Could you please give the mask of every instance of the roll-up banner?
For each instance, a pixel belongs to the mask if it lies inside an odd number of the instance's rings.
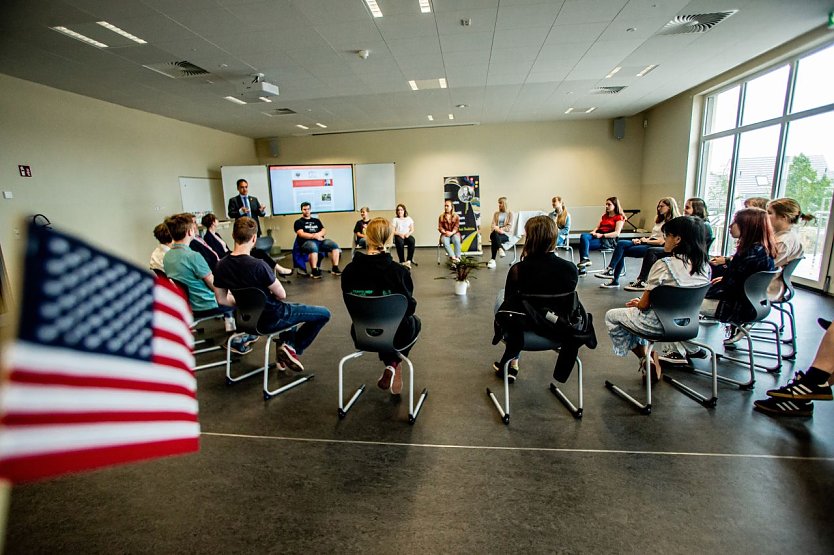
[[[479,176],[475,175],[464,176],[444,177],[444,200],[452,200],[454,209],[461,219],[459,229],[461,236],[461,246],[463,254],[478,255],[482,254],[479,231],[480,227],[480,203]]]

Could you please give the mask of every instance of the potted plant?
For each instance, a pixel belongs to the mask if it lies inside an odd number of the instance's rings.
[[[455,295],[466,295],[469,284],[470,274],[475,270],[480,268],[484,263],[478,261],[473,258],[463,256],[458,262],[451,259],[447,260],[446,266],[450,271],[451,276],[441,276],[435,279],[445,279],[452,277],[455,281]],[[470,278],[475,279],[474,274]]]

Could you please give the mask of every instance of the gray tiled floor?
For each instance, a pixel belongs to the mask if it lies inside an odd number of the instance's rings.
[[[598,289],[600,280],[588,276],[579,283],[583,303],[597,317],[598,349],[581,353],[585,364],[585,416],[576,422],[546,389],[553,366],[552,353],[525,353],[519,381],[512,387],[512,423],[505,427],[485,394],[486,386],[501,388],[489,369],[501,348],[490,346],[493,298],[506,276],[507,258],[494,270],[479,271],[466,298],[452,295],[452,282],[433,279],[445,273],[434,263],[434,249],[419,249],[414,277],[424,333],[412,352],[418,388],[429,387],[430,395],[416,425],[407,425],[407,402],[395,404],[374,386],[380,367],[373,356],[348,366],[348,383],[366,382],[368,389],[344,421],[336,418],[338,358],[352,351],[337,278],[326,274],[320,282],[295,278],[287,288],[292,300],[327,305],[335,317],[303,359],[316,379],[266,403],[257,378],[227,388],[220,367],[198,374],[203,439],[200,453],[116,468],[14,489],[7,542],[9,553],[68,552],[365,552],[705,552],[711,550],[774,553],[795,549],[814,554],[834,551],[834,533],[830,524],[834,478],[834,403],[818,402],[814,419],[777,420],[751,411],[753,400],[789,377],[794,365],[786,363],[780,376],[759,374],[755,391],[747,392],[721,385],[718,407],[706,410],[664,383],[655,388],[652,416],[642,416],[602,387],[607,378],[639,396],[642,392],[635,358],[615,358],[601,320],[604,311],[635,296],[628,292]],[[814,323],[817,316],[834,316],[834,300],[802,291],[797,300],[800,334],[796,368],[806,368],[822,332]],[[709,342],[720,346],[719,329],[706,329]],[[706,392],[708,379],[684,377]],[[573,378],[565,389],[575,396]]]

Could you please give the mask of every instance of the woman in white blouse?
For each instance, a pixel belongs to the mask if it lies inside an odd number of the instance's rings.
[[[414,222],[412,218],[408,216],[407,207],[403,204],[396,205],[396,216],[392,222],[394,229],[394,240],[399,262],[408,268],[411,268],[415,247],[415,241],[413,236],[414,228]],[[405,252],[407,249],[407,258]]]

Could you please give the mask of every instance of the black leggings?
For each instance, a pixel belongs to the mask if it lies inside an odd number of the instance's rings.
[[[407,257],[407,261],[413,261],[413,257],[415,248],[415,240],[413,236],[410,236],[404,239],[395,234],[394,241],[398,257],[400,263],[404,263],[404,247],[407,247],[408,252]]]
[[[491,249],[491,259],[495,260],[498,249],[505,243],[509,242],[508,236],[505,234],[501,234],[496,231],[492,231],[490,235]]]
[[[646,281],[653,265],[658,259],[670,256],[672,254],[665,252],[664,247],[650,247],[646,252],[644,256],[640,272],[637,279],[644,282]]]

